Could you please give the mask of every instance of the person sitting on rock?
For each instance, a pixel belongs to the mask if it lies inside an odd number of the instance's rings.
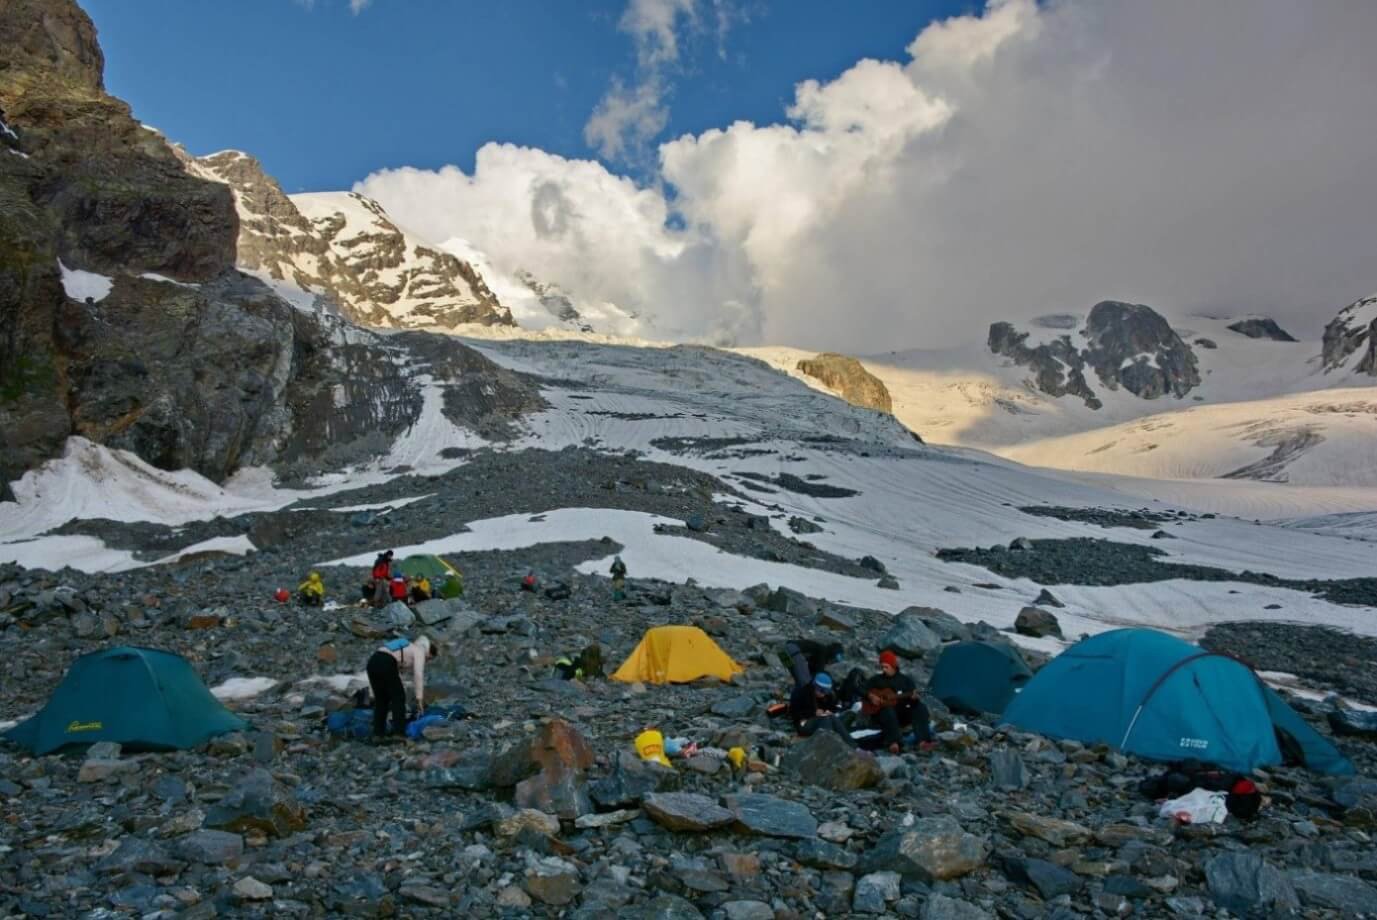
[[[930,715],[918,696],[914,681],[900,671],[898,656],[891,650],[884,650],[879,657],[881,672],[866,682],[862,711],[871,727],[881,731],[880,746],[895,754],[901,750],[903,742],[903,728],[911,726],[919,743],[931,742]]]
[[[314,607],[323,607],[325,591],[322,579],[318,572],[312,570],[305,581],[298,586],[298,600],[303,606]]]
[[[612,579],[613,595],[613,601],[621,601],[625,599],[625,580],[627,573],[627,567],[619,555],[614,558],[610,571]]]
[[[832,678],[825,672],[820,672],[809,682],[795,687],[789,702],[789,714],[798,735],[808,737],[823,729],[835,731],[850,744],[854,744],[845,725],[836,713],[838,706],[833,690]]]
[[[830,666],[842,659],[842,645],[834,642],[824,643],[806,639],[795,639],[786,644],[780,654],[781,661],[792,674],[795,687],[807,685],[812,679],[813,675],[826,671]]]
[[[388,717],[391,717],[391,734],[403,736],[406,726],[406,691],[401,678],[402,668],[408,668],[412,671],[417,713],[424,710],[426,664],[439,655],[439,644],[424,635],[413,641],[402,638],[391,640],[375,651],[367,662],[366,671],[374,701],[373,735],[380,738],[388,735]]]
[[[431,584],[426,576],[423,574],[412,580],[410,592],[410,599],[413,604],[428,600],[432,598]]]
[[[392,601],[399,601],[405,603],[409,595],[409,590],[406,579],[402,575],[398,574],[392,578],[389,587],[389,596]]]

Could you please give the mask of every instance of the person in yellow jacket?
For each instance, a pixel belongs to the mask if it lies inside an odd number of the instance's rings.
[[[431,583],[425,575],[421,575],[411,580],[410,597],[411,603],[417,603],[432,599],[432,592]]]
[[[325,591],[322,579],[318,572],[312,571],[304,582],[298,586],[298,600],[304,606],[319,607],[323,606]]]

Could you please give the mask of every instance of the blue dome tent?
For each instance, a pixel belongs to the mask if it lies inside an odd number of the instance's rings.
[[[1148,629],[1120,629],[1083,639],[1043,667],[1012,701],[1004,713],[1005,721],[1019,728],[1054,737],[1108,745],[1148,759],[1164,761],[1196,759],[1241,772],[1285,762],[1283,744],[1311,769],[1325,774],[1352,774],[1354,768],[1331,743],[1317,733],[1245,664],[1224,654],[1210,652],[1166,634]]]
[[[1032,677],[1032,672],[1016,648],[1007,644],[982,641],[961,641],[944,647],[935,665],[929,685],[930,694],[938,698],[952,711],[970,715],[985,713],[1002,714],[1021,687]]]
[[[249,725],[229,711],[211,694],[186,659],[173,653],[139,647],[116,647],[86,654],[76,659],[42,711],[4,733],[7,739],[39,755],[102,741],[117,742],[132,750],[171,750],[192,748],[219,734],[243,730]]]

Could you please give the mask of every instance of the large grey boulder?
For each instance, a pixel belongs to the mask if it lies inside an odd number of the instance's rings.
[[[1032,637],[1051,637],[1062,638],[1062,631],[1056,616],[1050,612],[1037,607],[1028,606],[1021,609],[1015,620],[1014,628],[1017,633]]]
[[[948,816],[918,818],[911,827],[892,831],[881,838],[862,859],[862,871],[892,871],[926,883],[957,878],[983,866],[990,850],[985,840],[965,831],[955,819]]]
[[[1208,890],[1216,904],[1240,916],[1247,916],[1256,911],[1278,910],[1295,911],[1301,906],[1296,891],[1291,882],[1277,869],[1266,862],[1259,855],[1249,852],[1229,852],[1214,857],[1206,862],[1204,867]]]
[[[797,775],[801,780],[837,791],[846,791],[874,787],[884,780],[884,773],[874,755],[851,747],[835,732],[823,730],[796,744],[783,757],[780,767]]]
[[[920,615],[911,608],[896,615],[894,624],[885,634],[879,644],[881,650],[892,650],[902,657],[913,659],[921,658],[941,646],[943,640],[924,621]]]

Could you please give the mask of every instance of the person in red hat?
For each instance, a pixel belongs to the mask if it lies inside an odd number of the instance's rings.
[[[885,649],[879,656],[881,673],[869,679],[865,684],[862,711],[869,721],[870,726],[881,731],[881,747],[896,755],[902,748],[904,727],[912,727],[919,744],[931,741],[930,714],[918,697],[916,685],[911,678],[901,672],[899,658],[892,650]]]

